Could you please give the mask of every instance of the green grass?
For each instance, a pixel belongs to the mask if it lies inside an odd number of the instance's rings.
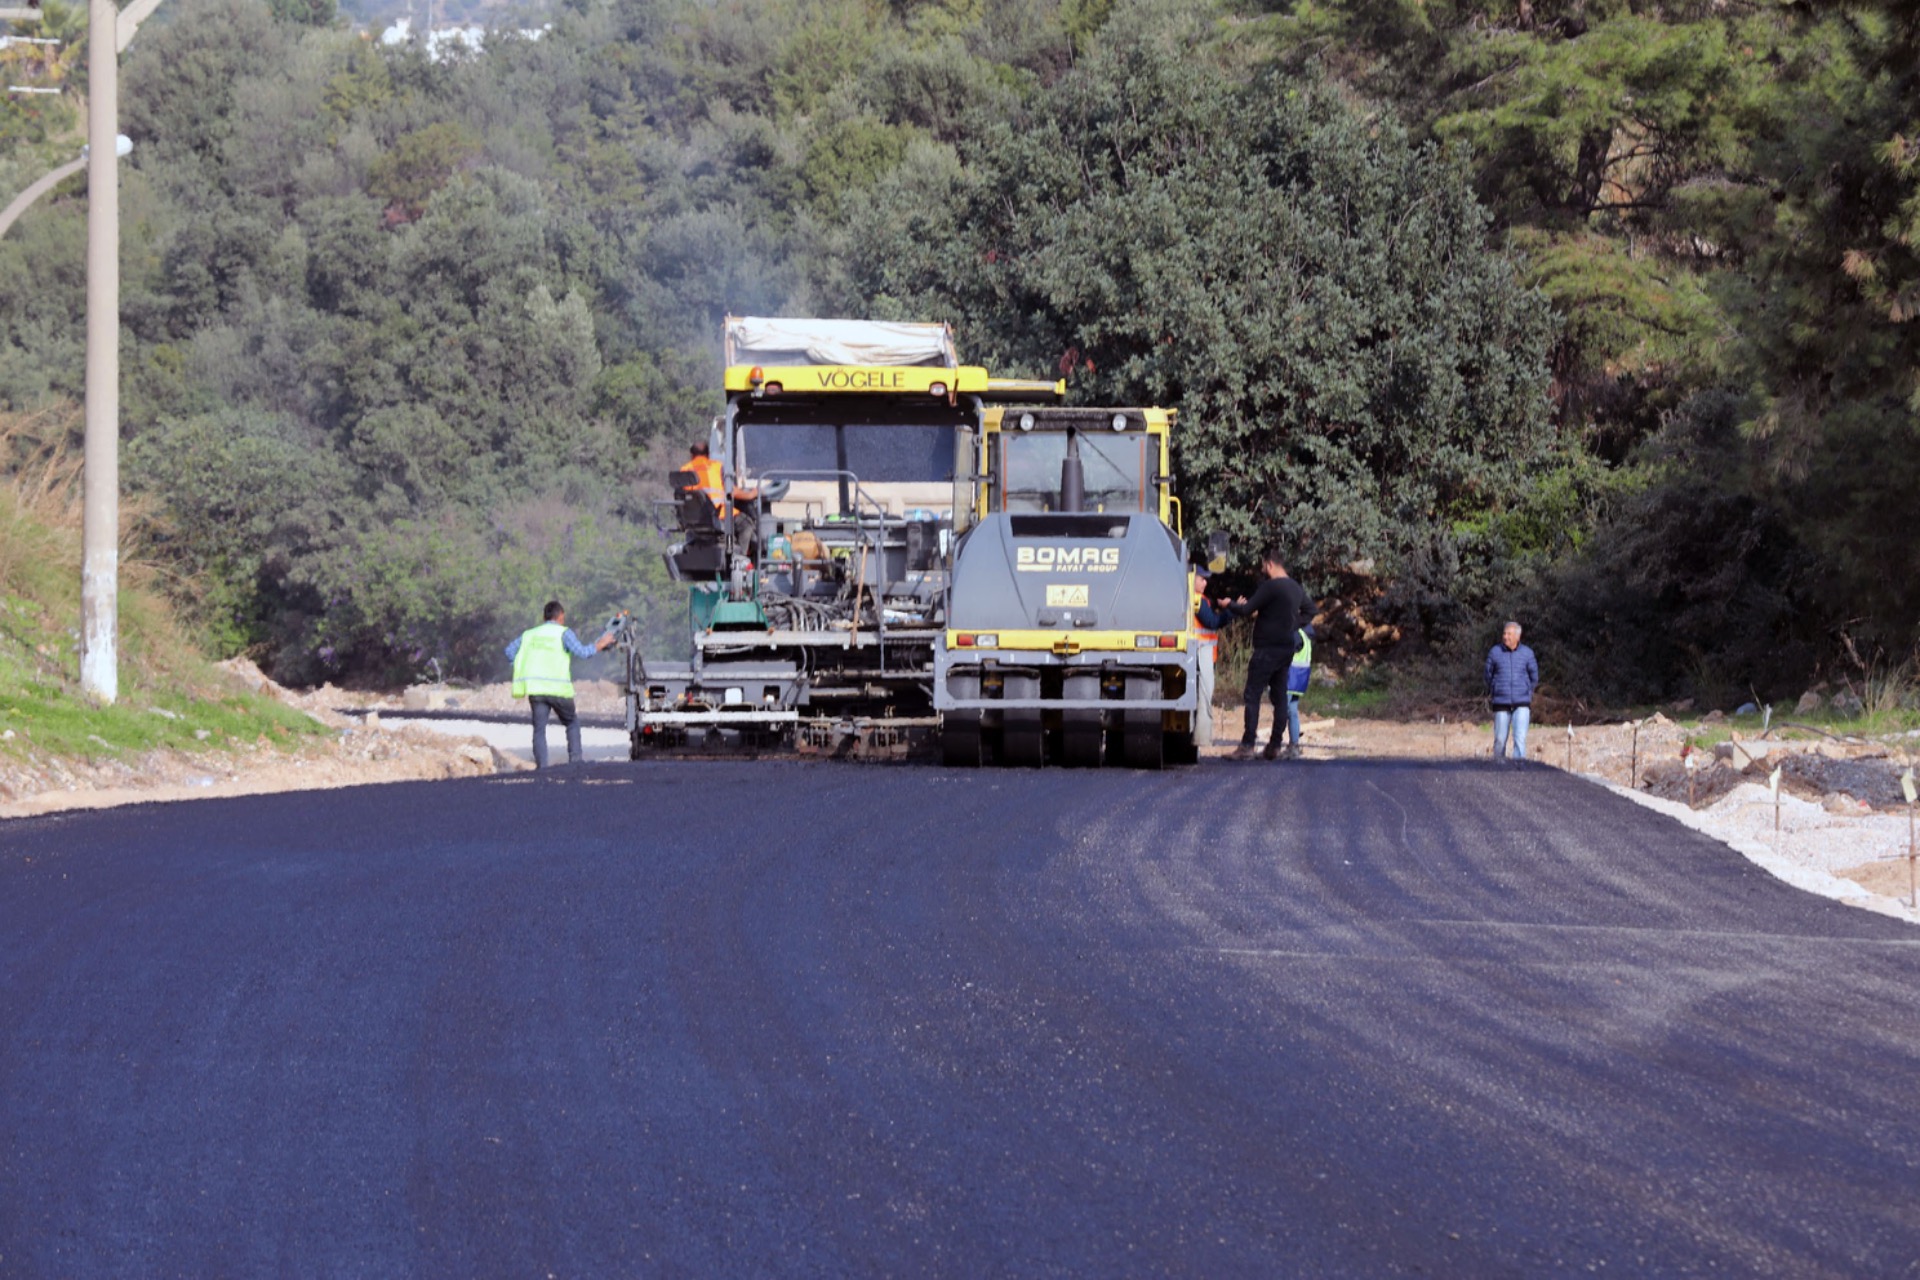
[[[0,685],[0,753],[22,759],[35,755],[94,761],[167,748],[186,750],[233,747],[263,742],[287,747],[327,732],[326,728],[300,711],[256,695],[239,693],[214,697],[168,695],[99,706],[61,687],[38,683]]]
[[[232,749],[253,744],[293,746],[328,730],[298,710],[245,689],[210,664],[179,621],[171,600],[158,589],[158,572],[135,556],[122,556],[118,602],[119,698],[113,705],[99,706],[80,692],[78,662],[80,527],[76,460],[66,438],[71,425],[58,415],[0,416],[0,464],[0,510],[0,758],[100,761],[162,749]],[[139,507],[123,505],[123,520],[138,527]]]
[[[1387,713],[1390,701],[1390,693],[1385,687],[1366,687],[1334,686],[1310,683],[1307,691],[1301,698],[1301,714],[1316,717],[1347,715],[1365,718],[1381,716]]]

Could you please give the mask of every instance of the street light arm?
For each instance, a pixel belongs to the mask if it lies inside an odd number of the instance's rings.
[[[152,15],[162,0],[136,0],[119,11],[116,23],[116,52],[124,53],[142,22]]]
[[[4,235],[25,210],[54,186],[84,169],[87,163],[86,157],[82,157],[61,166],[48,173],[20,193],[0,214],[0,235]]]

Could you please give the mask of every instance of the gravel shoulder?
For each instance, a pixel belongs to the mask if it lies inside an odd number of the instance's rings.
[[[532,767],[519,757],[531,752],[523,741],[521,753],[499,750],[478,732],[446,733],[412,724],[383,721],[378,715],[342,715],[344,709],[380,705],[377,696],[347,694],[330,686],[308,691],[291,691],[267,679],[249,662],[238,660],[220,665],[244,685],[306,712],[328,730],[290,746],[259,742],[193,752],[167,750],[131,755],[103,753],[94,759],[46,759],[0,767],[0,819],[30,817],[61,811],[397,782],[484,776]]]

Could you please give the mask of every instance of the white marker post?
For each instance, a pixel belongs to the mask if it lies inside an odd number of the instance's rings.
[[[1776,842],[1777,846],[1781,830],[1781,801],[1780,788],[1783,766],[1776,766],[1771,772],[1768,779],[1769,789],[1772,795],[1774,811]]]
[[[1567,745],[1566,752],[1566,771],[1572,772],[1572,758],[1574,738],[1574,726],[1569,722],[1566,732]]]
[[[1920,910],[1920,879],[1917,879],[1916,867],[1915,806],[1917,795],[1914,773],[1911,765],[1901,777],[1902,790],[1909,809],[1909,829],[1910,907]]]
[[[1697,752],[1689,749],[1684,756],[1684,766],[1687,774],[1688,794],[1688,801],[1690,808],[1695,806],[1696,796],[1695,790],[1698,765]]]

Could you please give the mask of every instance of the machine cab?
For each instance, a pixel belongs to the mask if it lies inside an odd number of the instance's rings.
[[[948,325],[861,321],[729,318],[725,327],[727,414],[722,424],[723,459],[736,489],[765,494],[760,512],[779,521],[811,525],[879,518],[949,520],[952,514],[955,476],[969,464],[964,445],[977,431],[980,395],[988,386],[985,370],[960,365]]]
[[[1153,516],[1169,528],[1178,528],[1177,501],[1170,494],[1169,436],[1177,411],[1169,409],[1077,409],[1057,407],[990,406],[985,412],[980,442],[978,482],[972,516],[975,520],[993,512],[1044,514],[1063,510],[1062,477],[1070,439],[1079,456],[1084,487],[1079,506],[1083,512],[1103,514],[1139,513]]]

